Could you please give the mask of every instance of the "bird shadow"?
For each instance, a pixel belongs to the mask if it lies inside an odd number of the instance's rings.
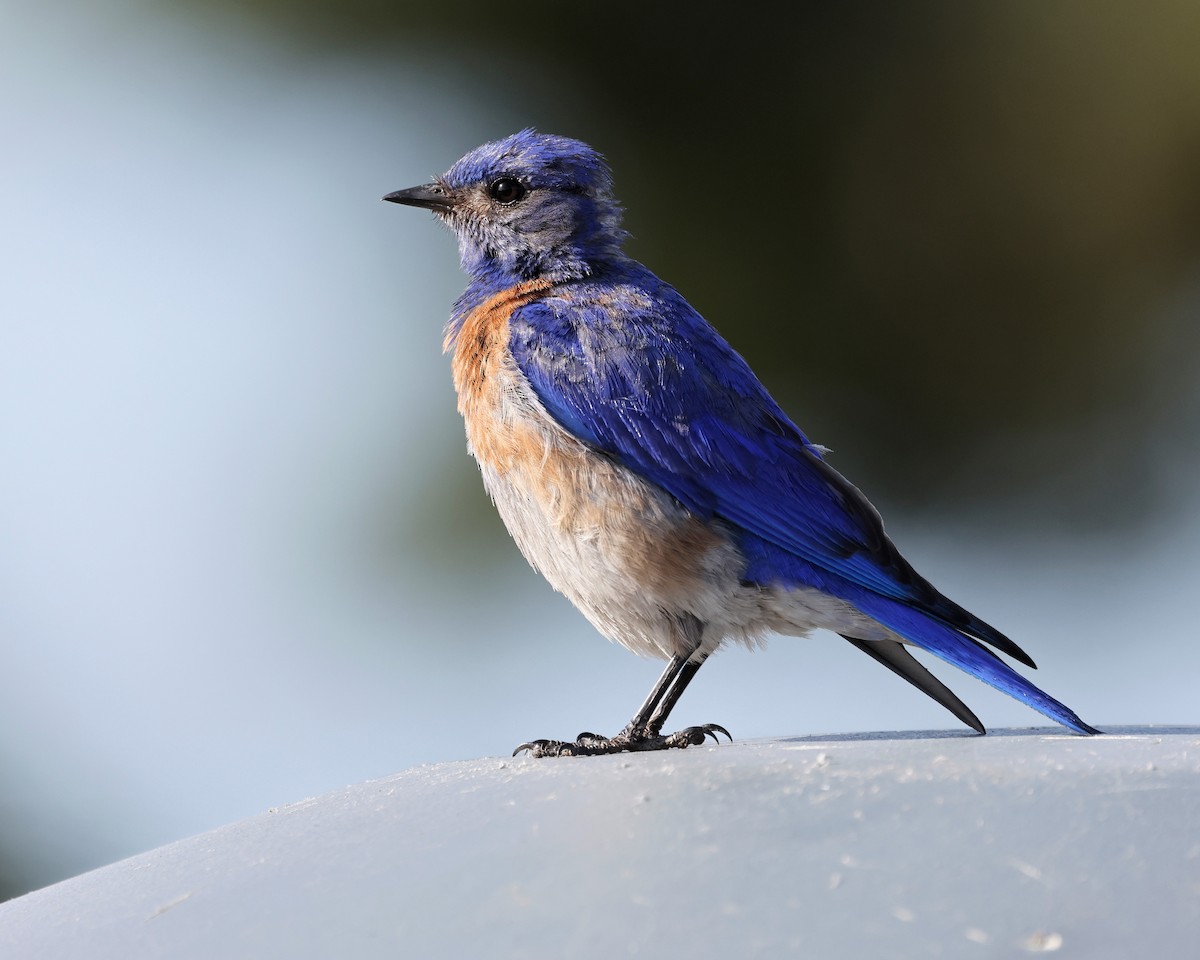
[[[966,730],[922,730],[910,731],[870,732],[799,736],[778,738],[777,742],[794,744],[799,743],[828,743],[851,742],[938,740],[947,739],[978,739],[982,735]],[[1102,728],[1100,740],[1106,736],[1139,737],[1170,735],[1183,735],[1200,736],[1200,726],[1184,725],[1134,725],[1130,726],[1114,726]],[[1048,736],[1080,737],[1060,727],[1032,727],[1028,728],[1000,728],[989,731],[986,736],[992,738],[1043,737]]]

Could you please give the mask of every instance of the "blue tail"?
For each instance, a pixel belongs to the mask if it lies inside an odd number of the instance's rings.
[[[1101,732],[1083,721],[1069,708],[1051,697],[1017,673],[991,651],[975,640],[902,603],[874,593],[863,591],[852,600],[856,607],[914,644],[1029,706],[1059,723],[1082,734],[1096,734]]]

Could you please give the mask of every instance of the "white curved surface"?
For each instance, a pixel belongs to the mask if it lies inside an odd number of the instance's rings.
[[[426,766],[291,805],[140,855],[0,905],[0,956],[96,958],[405,957],[986,957],[1046,953],[1089,958],[1191,955],[1200,934],[1200,728],[1136,728],[1088,739],[1046,731],[996,731],[986,737],[938,733],[778,739],[659,754],[550,760],[492,759]]]

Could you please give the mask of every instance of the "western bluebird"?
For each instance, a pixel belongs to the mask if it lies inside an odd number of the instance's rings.
[[[972,711],[905,649],[918,646],[1082,734],[1099,732],[1009,667],[988,645],[1032,668],[1035,664],[1013,641],[937,591],[897,552],[875,509],[783,412],[744,361],[678,292],[621,251],[625,234],[604,158],[583,142],[526,130],[472,150],[432,183],[391,193],[383,199],[430,210],[454,230],[469,285],[456,304],[444,337],[469,446],[496,507],[525,558],[605,635],[637,653],[669,660],[665,671],[627,727],[612,738],[584,732],[574,741],[536,740],[517,747],[538,757],[686,747],[728,731],[713,723],[663,735],[662,724],[708,655],[730,639],[752,646],[770,632],[803,636],[820,627],[832,630],[938,702],[981,735],[986,730]]]

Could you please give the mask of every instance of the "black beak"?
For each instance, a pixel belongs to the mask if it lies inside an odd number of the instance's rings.
[[[436,212],[449,212],[453,207],[453,200],[443,187],[436,183],[431,183],[388,193],[383,200],[432,210]]]

